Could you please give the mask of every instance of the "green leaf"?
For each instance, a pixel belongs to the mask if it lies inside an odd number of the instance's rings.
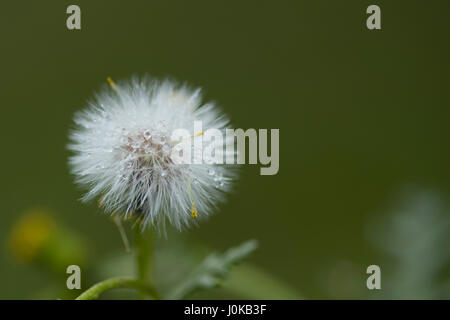
[[[256,240],[249,240],[238,246],[229,249],[225,252],[221,254],[217,253],[213,253],[206,257],[197,268],[195,268],[191,274],[168,294],[166,298],[169,299],[183,299],[197,290],[214,288],[220,285],[224,279],[228,276],[230,268],[237,263],[250,255],[258,246]]]

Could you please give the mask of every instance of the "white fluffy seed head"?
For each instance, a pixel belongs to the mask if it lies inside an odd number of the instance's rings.
[[[145,226],[157,225],[164,226],[166,220],[179,229],[194,222],[198,213],[199,218],[208,216],[219,202],[223,201],[225,192],[229,191],[236,174],[232,167],[212,163],[204,158],[201,164],[182,164],[174,158],[174,148],[179,147],[179,142],[171,139],[172,133],[177,129],[183,128],[193,133],[191,139],[202,139],[201,134],[193,132],[194,121],[202,121],[203,131],[213,128],[223,131],[228,124],[228,120],[213,103],[202,104],[200,89],[193,90],[185,85],[181,85],[169,80],[159,81],[147,77],[140,79],[136,78],[106,87],[98,93],[88,107],[75,115],[75,126],[70,135],[71,142],[68,147],[74,153],[69,160],[71,168],[77,182],[88,189],[82,200],[90,200],[99,196],[102,208],[109,214],[116,213],[124,218],[135,217]],[[213,140],[209,142],[202,141],[199,145],[204,149],[208,143],[213,143],[214,153],[230,156],[226,143],[235,143],[225,139],[221,146]]]

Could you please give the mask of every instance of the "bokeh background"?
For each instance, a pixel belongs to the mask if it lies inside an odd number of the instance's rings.
[[[259,165],[244,165],[239,185],[218,213],[199,227],[178,235],[175,231],[168,241],[199,245],[220,251],[251,238],[259,240],[259,248],[247,262],[281,285],[280,295],[269,289],[247,297],[359,298],[396,297],[447,297],[444,284],[448,278],[446,228],[449,215],[450,170],[449,81],[450,61],[448,1],[260,1],[109,1],[58,1],[7,1],[2,3],[0,16],[1,62],[0,91],[2,108],[1,143],[0,298],[4,299],[57,298],[65,286],[64,257],[51,264],[62,273],[56,276],[44,268],[19,261],[11,248],[11,237],[21,217],[29,211],[45,213],[58,225],[54,241],[60,244],[54,251],[73,253],[87,265],[83,275],[83,288],[99,280],[92,271],[124,248],[115,225],[100,212],[95,203],[85,205],[78,200],[83,192],[74,185],[68,169],[66,144],[74,112],[84,107],[94,91],[104,85],[107,75],[118,80],[147,73],[159,77],[169,76],[203,87],[206,99],[213,99],[231,116],[235,128],[280,128],[280,172],[274,176],[259,176]],[[372,264],[381,265],[383,290],[375,292],[366,289],[366,267]],[[81,6],[82,30],[69,32],[66,27],[66,9],[71,3]],[[366,28],[366,7],[371,4],[380,5],[382,13],[382,30],[371,31]],[[241,297],[225,291],[214,290],[198,297]],[[398,289],[390,292],[389,283]]]

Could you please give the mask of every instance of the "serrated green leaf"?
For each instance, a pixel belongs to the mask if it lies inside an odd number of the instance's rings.
[[[194,291],[214,288],[220,285],[224,279],[228,276],[230,268],[237,263],[250,255],[258,246],[256,240],[249,240],[238,246],[229,249],[225,252],[221,254],[217,253],[213,253],[206,257],[197,268],[195,268],[191,274],[168,294],[166,298],[169,299],[182,299],[193,293]]]

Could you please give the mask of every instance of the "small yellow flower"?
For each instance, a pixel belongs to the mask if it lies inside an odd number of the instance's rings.
[[[26,212],[23,216],[13,227],[9,237],[9,247],[14,256],[19,260],[25,262],[31,261],[38,253],[41,248],[45,245],[51,234],[51,231],[54,226],[54,222],[45,210],[33,209]]]

